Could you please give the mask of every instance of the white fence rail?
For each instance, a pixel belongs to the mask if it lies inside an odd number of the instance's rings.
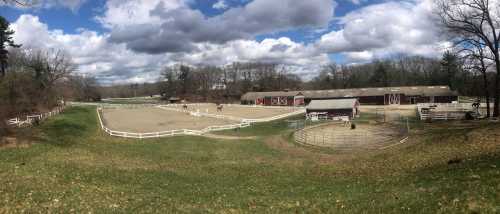
[[[207,113],[190,111],[179,108],[172,108],[167,105],[166,105],[157,106],[157,107],[164,110],[180,112],[186,113],[190,113],[192,117],[193,116],[197,116],[201,117],[201,116],[219,119],[229,120],[236,121],[240,121],[244,120],[241,118],[230,116],[224,115],[220,115]]]
[[[112,130],[106,127],[102,119],[101,112],[102,108],[97,108],[97,112],[101,129],[107,133],[112,136],[119,137],[139,139],[144,139],[165,137],[180,136],[186,135],[191,136],[200,136],[209,132],[216,131],[228,130],[232,129],[249,127],[252,124],[243,122],[244,123],[218,126],[211,126],[206,128],[202,130],[194,130],[186,129],[163,131],[159,132],[143,133],[135,133],[118,131]]]
[[[248,119],[231,116],[189,111],[180,108],[185,105],[193,107],[198,107],[211,104],[207,103],[185,104],[168,104],[164,105],[146,104],[116,104],[96,103],[74,102],[69,102],[69,105],[74,106],[96,106],[100,125],[102,130],[112,136],[128,138],[143,139],[165,137],[188,135],[195,136],[200,136],[209,132],[235,129],[249,127],[253,123],[268,122],[281,119],[292,116],[305,113],[306,111],[304,108],[290,107],[292,109],[299,109],[299,110],[289,113],[268,118],[260,119]],[[104,124],[101,113],[102,108],[141,108],[143,107],[156,107],[165,110],[180,112],[189,113],[193,116],[200,116],[234,121],[238,121],[238,124],[234,124],[218,126],[211,126],[201,130],[195,130],[185,129],[164,131],[148,133],[135,133],[112,130]],[[228,106],[237,107],[251,107],[233,104],[228,104]],[[273,107],[251,106],[257,108],[284,108],[282,107]]]
[[[39,114],[32,115],[28,115],[24,117],[18,117],[7,120],[7,124],[10,126],[21,127],[34,125],[32,124],[37,121],[39,122],[56,115],[60,114],[65,108],[66,107],[58,107],[53,110],[52,111]]]
[[[137,108],[154,107],[158,105],[154,104],[119,104],[101,103],[95,103],[77,102],[68,102],[68,105],[73,106],[94,106],[104,108]]]
[[[282,119],[293,116],[301,114],[305,114],[306,112],[306,110],[305,109],[302,109],[289,113],[272,117],[268,118],[258,119],[244,119],[241,121],[249,123],[254,123],[269,122],[277,120]]]
[[[471,103],[423,103],[417,105],[417,109],[421,120],[455,120],[464,119],[467,111],[473,111],[473,107],[472,107]]]
[[[213,114],[200,112],[195,112],[181,109],[177,108],[170,108],[169,105],[162,105],[156,107],[166,110],[180,112],[189,113],[193,116],[201,116],[220,119],[231,120],[236,121],[240,121],[243,123],[253,123],[270,122],[276,120],[282,119],[296,115],[303,114],[307,111],[303,108],[300,108],[299,110],[289,113],[275,116],[267,118],[257,119],[249,119],[236,117],[232,116],[224,115]]]
[[[181,109],[184,104],[172,104],[168,105],[155,105],[156,107],[164,110],[180,112],[188,112],[193,116],[199,116],[215,118],[236,121],[241,122],[237,124],[224,125],[218,126],[211,126],[201,130],[191,130],[187,129],[175,130],[147,133],[136,133],[117,131],[107,128],[102,119],[101,112],[102,108],[108,106],[98,106],[97,111],[101,128],[107,133],[112,136],[128,138],[143,139],[165,137],[188,135],[189,136],[200,136],[210,132],[217,131],[229,130],[248,127],[253,123],[268,122],[281,119],[292,116],[305,113],[305,109],[302,108],[299,110],[289,113],[268,118],[260,119],[249,119],[241,118],[230,116],[188,111]],[[192,106],[199,106],[205,104],[189,104]]]

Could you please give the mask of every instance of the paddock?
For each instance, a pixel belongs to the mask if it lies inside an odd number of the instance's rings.
[[[399,127],[387,124],[356,124],[356,129],[351,129],[351,127],[338,123],[327,123],[309,127],[295,132],[294,137],[297,142],[302,144],[323,147],[327,147],[338,151],[363,150],[370,150],[383,149],[399,142],[406,137],[404,131]]]
[[[105,126],[110,129],[123,132],[140,133],[147,133],[186,129],[193,130],[202,130],[211,126],[217,126],[230,125],[236,123],[233,121],[215,118],[201,117],[196,117],[192,116],[188,113],[169,111],[154,107],[143,107],[139,108],[106,108],[102,109],[102,116]]]
[[[222,111],[217,111],[217,104],[194,104],[192,105],[188,105],[188,110],[186,111],[203,113],[216,115],[220,115],[232,117],[236,119],[261,119],[273,117],[292,113],[304,108],[284,107],[274,107],[248,106],[231,104],[227,105],[223,105]],[[180,104],[181,105],[172,105],[166,106],[169,108],[182,109],[184,105]]]

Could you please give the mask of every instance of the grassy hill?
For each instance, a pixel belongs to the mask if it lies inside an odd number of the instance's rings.
[[[29,142],[29,146],[0,148],[0,213],[23,212],[122,212],[126,213],[149,212],[190,212],[227,213],[256,212],[289,213],[293,212],[322,213],[357,213],[361,212],[378,213],[500,213],[500,127],[496,125],[483,125],[449,131],[443,124],[433,124],[431,128],[415,130],[408,143],[388,150],[369,153],[340,153],[299,146],[288,141],[290,132],[282,122],[263,124],[242,131],[242,135],[263,135],[255,140],[217,140],[200,137],[179,137],[149,140],[131,140],[109,137],[99,130],[94,108],[71,108],[61,115],[50,120],[33,130],[25,130],[27,136],[19,139]]]

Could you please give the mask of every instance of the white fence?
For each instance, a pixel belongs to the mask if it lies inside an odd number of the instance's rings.
[[[59,114],[63,111],[65,107],[58,107],[53,110],[49,112],[38,114],[32,115],[28,115],[24,117],[18,117],[7,120],[7,124],[10,126],[21,127],[26,126],[30,126],[36,121],[42,121],[46,119]]]
[[[268,118],[258,119],[244,119],[242,120],[243,122],[254,123],[269,122],[277,120],[282,119],[293,116],[301,114],[305,114],[306,112],[306,110],[304,109],[302,109],[289,113],[272,117]]]
[[[201,116],[219,119],[229,120],[236,121],[241,121],[244,119],[240,118],[231,116],[212,114],[200,112],[195,112],[186,110],[179,108],[169,108],[171,107],[175,107],[171,105],[161,105],[156,107],[164,110],[180,112],[186,113],[190,113],[192,117],[193,116]]]
[[[95,103],[77,102],[68,102],[68,105],[73,106],[94,106],[108,108],[133,108],[131,109],[137,108],[154,107],[158,105],[154,104],[118,104],[100,103]]]
[[[252,124],[243,122],[244,123],[218,126],[211,126],[206,128],[202,130],[188,130],[190,129],[173,130],[157,132],[145,133],[136,133],[117,131],[107,128],[103,122],[101,115],[101,108],[97,108],[97,112],[99,120],[100,125],[103,131],[107,133],[112,136],[128,138],[142,139],[177,136],[187,135],[192,136],[200,136],[209,132],[216,131],[229,130],[239,128],[243,128],[248,127]]]
[[[464,119],[466,112],[473,110],[471,103],[446,103],[442,104],[432,103],[423,103],[417,105],[417,109],[421,120],[455,120]]]
[[[258,119],[248,119],[225,115],[212,114],[208,113],[198,112],[189,111],[177,108],[170,108],[168,107],[173,105],[161,105],[156,107],[166,110],[181,112],[188,112],[193,116],[201,116],[227,120],[240,121],[243,123],[254,123],[269,122],[277,120],[286,118],[292,116],[302,114],[304,114],[306,111],[303,107],[298,110],[290,113],[279,115],[273,117]]]
[[[216,126],[211,126],[201,130],[192,130],[186,129],[165,131],[148,133],[136,133],[117,131],[107,128],[102,119],[101,112],[102,107],[118,107],[121,105],[104,105],[97,108],[97,112],[102,130],[112,136],[128,138],[143,139],[165,137],[188,135],[193,136],[200,136],[210,132],[217,131],[229,130],[248,127],[253,123],[268,122],[281,119],[292,116],[305,113],[305,109],[301,108],[300,110],[289,113],[268,118],[260,119],[247,119],[230,116],[188,111],[181,109],[184,104],[171,104],[167,105],[153,105],[164,110],[180,112],[188,112],[193,116],[201,116],[229,120],[235,121],[239,121],[241,123],[235,124]],[[207,104],[187,104],[193,106],[201,106]]]

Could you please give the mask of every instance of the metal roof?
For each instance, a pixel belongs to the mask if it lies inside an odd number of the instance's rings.
[[[286,91],[264,92],[249,92],[245,94],[240,98],[243,100],[255,100],[258,98],[263,98],[269,96],[295,96],[301,94],[310,99],[354,97],[383,96],[386,94],[396,94],[394,93],[404,94],[407,96],[458,96],[458,93],[456,91],[452,91],[448,86],[410,86],[408,87],[395,87],[373,88],[344,89],[328,90],[304,91],[292,91],[284,92]]]
[[[308,110],[318,110],[337,109],[353,109],[356,105],[360,105],[359,104],[357,99],[332,99],[330,100],[312,100],[307,107]]]

